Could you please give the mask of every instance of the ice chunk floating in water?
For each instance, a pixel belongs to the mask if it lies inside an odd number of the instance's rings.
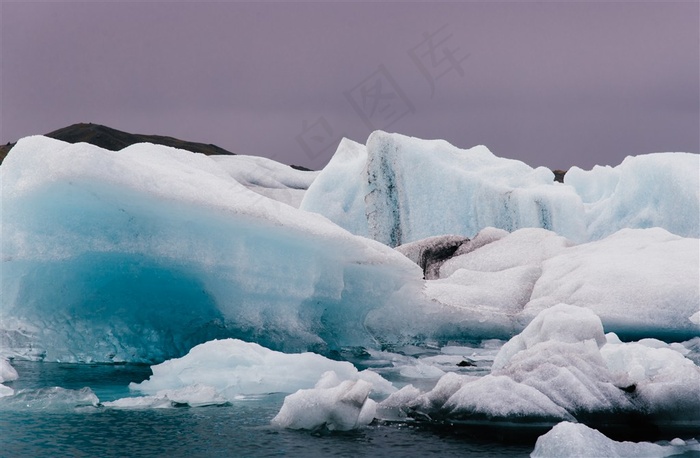
[[[574,168],[565,176],[565,184],[554,183],[552,171],[542,167],[534,169],[519,161],[497,157],[482,145],[464,151],[442,140],[425,140],[377,131],[370,135],[365,146],[349,141],[341,142],[335,156],[310,187],[300,208],[322,214],[348,230],[394,246],[432,236],[454,234],[471,237],[484,227],[492,226],[510,231],[525,227],[538,227],[548,229],[577,242],[602,238],[624,228],[662,227],[673,233],[687,237],[699,237],[700,199],[699,156],[691,153],[660,153],[628,158],[615,168],[595,168],[588,172]]]
[[[666,425],[679,423],[699,427],[700,420],[700,368],[681,354],[665,345],[650,346],[639,343],[622,343],[611,335],[606,340],[600,320],[590,309],[560,304],[543,311],[519,334],[504,345],[494,360],[491,374],[477,379],[459,374],[446,374],[431,391],[416,397],[402,399],[405,405],[392,406],[413,416],[471,423],[478,423],[486,421],[555,423],[561,420],[596,422],[602,419],[608,424],[626,425],[630,418],[634,418],[638,425]]]
[[[88,387],[76,390],[67,389],[59,387],[51,387],[47,388],[29,389],[19,391],[13,395],[0,398],[0,411],[5,410],[20,410],[25,411],[37,410],[57,412],[64,411],[70,411],[83,408],[94,408],[98,406],[99,400],[93,391]]]
[[[328,372],[313,389],[301,390],[286,397],[280,412],[272,420],[272,425],[293,429],[306,429],[313,430],[323,428],[334,430],[346,431],[368,425],[374,418],[376,411],[376,403],[368,397],[372,389],[372,384],[363,380],[351,380],[339,381],[335,372]]]
[[[333,348],[349,345],[367,345],[374,342],[363,326],[365,313],[389,300],[403,284],[422,277],[420,269],[400,254],[376,242],[354,236],[319,216],[304,212],[252,192],[238,182],[215,161],[205,156],[162,146],[137,144],[115,153],[86,144],[70,144],[38,136],[21,139],[0,168],[2,183],[2,305],[0,309],[0,349],[11,354],[56,361],[133,361],[154,362],[181,355],[197,344],[218,337],[242,337],[280,349]]]
[[[535,448],[530,456],[534,458],[565,458],[586,457],[637,458],[643,457],[658,458],[694,452],[700,452],[700,445],[696,440],[686,441],[676,439],[664,445],[645,442],[638,443],[630,442],[618,442],[608,438],[600,432],[585,425],[568,422],[562,422],[537,440]]]
[[[300,389],[313,387],[324,373],[331,371],[344,380],[365,380],[375,385],[378,392],[384,393],[394,391],[393,385],[377,374],[367,370],[359,372],[351,363],[332,360],[311,352],[288,354],[274,351],[253,343],[244,342],[236,339],[226,339],[207,342],[194,347],[187,355],[152,366],[153,375],[147,380],[138,384],[132,383],[129,387],[136,391],[154,395],[163,390],[176,390],[195,385],[213,387],[219,395],[231,401],[242,395],[253,395],[273,393],[290,393]]]

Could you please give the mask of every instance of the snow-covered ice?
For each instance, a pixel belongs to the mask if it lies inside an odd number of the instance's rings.
[[[493,228],[485,228],[483,237],[481,232],[474,238],[475,243],[481,241],[477,247],[468,246],[469,250],[458,250],[453,257],[445,262],[440,269],[440,278],[448,277],[460,269],[465,269],[474,271],[493,272],[503,271],[514,267],[531,266],[539,267],[544,260],[562,253],[568,247],[574,245],[571,241],[551,231],[537,228],[525,228],[509,233],[505,233]]]
[[[333,430],[345,431],[358,428],[369,424],[374,419],[376,412],[376,402],[368,397],[373,388],[372,383],[364,380],[341,380],[335,372],[330,371],[324,374],[314,388],[300,390],[286,397],[284,403],[279,412],[272,420],[273,425],[286,428],[314,430],[322,428]]]
[[[559,255],[546,260],[542,265],[542,274],[535,284],[529,303],[525,306],[525,314],[533,316],[541,310],[559,302],[588,307],[598,314],[608,330],[633,335],[637,338],[650,335],[681,334],[686,338],[700,334],[700,326],[692,321],[691,317],[700,306],[700,241],[696,238],[685,238],[671,234],[660,228],[645,229],[625,229],[601,240],[568,248]]]
[[[131,383],[130,388],[135,391],[162,398],[166,396],[173,401],[172,391],[194,386],[213,388],[218,396],[229,401],[234,401],[243,395],[254,395],[274,393],[291,393],[297,390],[314,387],[324,373],[332,372],[345,381],[363,380],[371,384],[378,393],[389,393],[395,390],[390,383],[377,374],[369,370],[359,371],[349,362],[331,360],[315,353],[284,353],[271,350],[254,343],[244,342],[236,339],[213,340],[196,346],[183,357],[169,360],[151,367],[153,374],[149,379],[139,383]],[[198,390],[192,390],[192,395],[199,395]],[[184,399],[185,392],[179,392],[180,398]],[[188,400],[181,402],[191,404]]]
[[[607,330],[616,332],[629,339],[651,336],[683,340],[700,335],[700,326],[692,318],[700,306],[700,244],[698,239],[680,237],[660,228],[640,229],[624,229],[601,240],[576,245],[567,239],[545,229],[523,228],[509,234],[493,228],[486,228],[469,241],[461,244],[452,257],[446,260],[439,268],[440,278],[426,281],[419,294],[428,298],[428,304],[412,309],[413,323],[405,323],[405,331],[454,339],[461,335],[476,338],[508,338],[518,332],[541,311],[558,303],[566,303],[591,309],[599,316]],[[399,314],[398,310],[381,310],[370,312],[370,318],[386,322]],[[405,310],[412,307],[408,304],[403,306]]]
[[[594,420],[604,414],[609,422],[624,422],[628,415],[633,414],[651,423],[664,424],[678,422],[700,425],[700,368],[668,344],[622,343],[612,334],[604,336],[602,322],[590,309],[563,304],[559,304],[543,311],[518,335],[505,344],[494,359],[491,374],[480,378],[453,373],[445,374],[432,390],[407,401],[402,409],[415,417],[445,418],[451,421],[481,422],[486,421],[519,421],[551,423],[563,420]],[[402,410],[395,402],[389,407]]]
[[[587,458],[596,457],[619,458],[658,458],[700,451],[700,444],[695,440],[687,440],[675,439],[669,443],[661,444],[646,442],[620,442],[610,439],[600,432],[585,425],[568,422],[563,422],[558,424],[550,431],[538,438],[534,449],[530,457],[535,458]]]
[[[621,343],[613,333],[608,339],[608,343],[601,348],[601,354],[615,386],[632,388],[635,395],[635,399],[647,414],[661,420],[699,422],[700,418],[700,370],[694,362],[686,358],[676,347],[662,342],[645,339],[638,342]]]
[[[263,157],[239,155],[233,156],[215,156],[208,156],[216,162],[235,180],[245,186],[252,191],[267,197],[298,208],[306,191],[320,172],[298,170],[291,167]]]

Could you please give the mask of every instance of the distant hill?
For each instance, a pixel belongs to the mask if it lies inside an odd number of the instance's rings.
[[[72,143],[86,142],[108,150],[117,151],[136,143],[146,142],[174,147],[208,155],[232,155],[236,154],[212,144],[206,144],[181,140],[173,137],[154,135],[134,134],[125,132],[102,125],[89,123],[79,123],[50,132],[44,136]],[[15,143],[10,143],[0,146],[0,163],[5,158]]]

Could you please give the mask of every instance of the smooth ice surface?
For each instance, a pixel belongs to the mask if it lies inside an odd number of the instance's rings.
[[[331,371],[343,380],[364,380],[374,386],[376,392],[389,393],[394,391],[393,386],[379,375],[368,370],[359,372],[351,363],[331,360],[320,355],[308,352],[288,354],[271,350],[254,343],[245,342],[235,339],[209,341],[190,350],[187,355],[152,366],[153,375],[147,380],[129,385],[132,390],[160,398],[167,397],[173,401],[172,390],[181,390],[191,386],[212,387],[218,396],[232,402],[242,395],[253,395],[273,393],[290,393],[300,389],[314,387],[324,373]],[[184,393],[179,393],[180,399],[184,399],[184,403],[192,404],[186,398]],[[192,395],[197,396],[199,390],[192,390]]]
[[[686,441],[678,439],[663,445],[646,442],[637,443],[633,442],[620,442],[610,439],[600,432],[585,425],[568,422],[561,422],[544,435],[538,438],[534,450],[530,456],[534,458],[584,458],[597,457],[620,458],[663,457],[682,454],[687,452],[700,451],[700,445],[696,440]]]
[[[300,205],[300,209],[321,214],[340,226],[357,235],[369,236],[369,230],[366,217],[364,200],[367,193],[367,184],[365,179],[366,171],[367,154],[365,146],[343,137],[338,147],[335,154],[309,187]]]
[[[700,306],[700,241],[696,238],[684,238],[671,234],[660,227],[642,230],[624,229],[602,240],[568,248],[558,256],[546,260],[542,265],[542,274],[535,284],[530,301],[525,308],[525,314],[532,316],[545,308],[560,302],[588,307],[600,316],[608,330],[637,336],[681,333],[686,336],[700,334],[700,327],[690,319]]]
[[[234,179],[256,193],[298,208],[306,191],[320,172],[316,171],[301,171],[267,158],[262,157],[241,155],[231,156],[215,156],[208,156],[217,163]]]
[[[657,226],[686,237],[700,237],[699,155],[686,153],[659,153],[626,158],[618,167],[597,167],[590,171],[573,168],[566,175],[564,184],[554,183],[552,171],[542,167],[534,169],[519,161],[496,157],[484,145],[462,150],[442,140],[425,140],[375,130],[369,137],[365,146],[349,141],[342,141],[334,157],[305,195],[300,208],[322,214],[343,227],[359,235],[367,235],[392,247],[432,236],[454,234],[472,237],[481,229],[491,226],[511,231],[525,227],[538,227],[548,229],[577,242],[599,239],[626,227],[645,228]]]
[[[374,419],[376,412],[376,402],[368,397],[373,388],[372,383],[362,380],[347,380],[341,381],[337,374],[331,371],[324,374],[313,389],[300,390],[286,397],[283,405],[279,412],[272,420],[273,425],[285,428],[314,430],[325,428],[331,430],[347,431],[367,425]]]
[[[374,343],[363,322],[367,312],[391,300],[402,285],[421,278],[420,268],[395,251],[373,241],[354,236],[319,216],[301,211],[253,192],[233,179],[216,160],[205,156],[158,145],[137,144],[115,153],[87,144],[70,144],[37,135],[20,140],[0,168],[2,184],[2,230],[3,292],[0,310],[0,347],[4,354],[54,361],[131,361],[154,362],[181,355],[198,343],[221,337],[240,337],[280,349],[334,348]]]
[[[17,372],[7,359],[0,357],[0,383],[3,383],[7,381],[12,381],[18,379],[18,374]]]

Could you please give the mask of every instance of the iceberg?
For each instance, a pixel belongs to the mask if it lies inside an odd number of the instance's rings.
[[[345,381],[363,380],[375,387],[375,391],[382,393],[390,393],[394,391],[393,385],[374,372],[368,370],[358,371],[351,363],[343,361],[335,361],[311,352],[290,354],[271,350],[257,344],[234,339],[224,339],[211,341],[195,346],[183,357],[169,360],[151,367],[153,375],[143,382],[130,384],[130,389],[160,398],[175,400],[172,393],[196,386],[213,388],[217,396],[229,401],[234,401],[244,396],[278,393],[291,393],[300,389],[312,388],[325,373],[331,372]],[[179,391],[179,397],[183,398],[185,393]],[[202,390],[192,390],[195,395]]]
[[[346,431],[359,428],[367,425],[373,421],[376,413],[376,402],[368,397],[372,389],[372,384],[363,380],[350,380],[340,381],[337,375],[333,372],[328,372],[321,378],[313,389],[300,390],[286,397],[280,411],[271,421],[272,425],[283,428],[314,430],[325,428],[331,431]]]
[[[554,182],[554,173],[543,167],[533,169],[520,161],[496,157],[484,145],[462,150],[442,140],[424,140],[375,130],[364,145],[342,140],[334,157],[307,190],[299,208],[321,214],[354,233],[372,238],[390,246],[396,246],[433,236],[451,234],[472,237],[485,227],[497,227],[511,232],[519,228],[536,227],[550,230],[577,243],[599,239],[625,228],[661,227],[677,235],[700,238],[700,200],[699,155],[687,153],[658,153],[627,158],[617,167],[597,167],[590,171],[574,168],[565,175],[564,184]]]
[[[522,330],[539,312],[561,302],[592,309],[607,329],[626,339],[644,337],[684,340],[700,335],[698,277],[700,268],[698,239],[673,234],[663,228],[623,229],[599,240],[581,243],[587,226],[574,213],[611,192],[613,179],[596,192],[594,185],[579,185],[584,201],[571,186],[551,183],[550,171],[494,156],[484,148],[461,151],[441,141],[432,142],[375,132],[366,147],[346,140],[322,173],[301,172],[265,159],[245,157],[209,157],[163,146],[139,143],[113,153],[88,144],[70,144],[40,136],[23,138],[1,165],[3,294],[0,305],[0,355],[49,361],[157,363],[183,355],[194,346],[215,339],[236,338],[284,351],[311,350],[328,355],[349,347],[377,349],[397,345],[508,339]],[[436,185],[444,196],[479,194],[479,199],[449,199],[471,207],[462,215],[457,207],[448,209],[450,217],[439,217],[432,194]],[[300,211],[289,198],[262,190],[305,191]],[[545,206],[549,224],[534,224],[533,199]],[[323,202],[333,207],[327,218],[305,210]],[[416,366],[405,369],[428,378],[439,375],[438,370]],[[501,224],[504,199],[509,201],[509,218],[519,223]],[[649,160],[688,161],[686,155],[671,155]],[[385,210],[401,217],[396,224],[384,218]],[[410,177],[413,169],[428,173],[421,181]],[[376,181],[360,179],[369,169]],[[376,209],[367,220],[367,204]]]
[[[417,307],[407,303],[402,305],[403,311],[411,310],[412,321],[401,322],[401,312],[394,303],[369,313],[368,322],[370,326],[389,328],[392,323],[401,323],[404,334],[417,336],[421,334],[444,340],[497,338],[506,339],[520,331],[541,311],[559,303],[565,303],[591,309],[600,317],[606,330],[614,332],[628,340],[654,336],[668,340],[686,340],[700,335],[700,326],[693,319],[700,306],[700,243],[698,239],[680,237],[660,228],[640,229],[624,229],[599,241],[577,244],[550,231],[538,228],[523,228],[510,233],[494,228],[485,228],[472,239],[459,245],[452,256],[440,263],[436,279],[424,281],[424,287],[413,293],[415,298],[423,296],[426,300]],[[434,237],[400,246],[397,250],[415,258],[420,251],[413,247],[432,246]]]
[[[600,432],[585,425],[568,422],[563,422],[558,424],[550,431],[538,438],[534,449],[530,457],[535,458],[563,458],[586,457],[633,458],[646,457],[651,458],[685,454],[700,451],[700,444],[695,440],[686,441],[677,438],[665,444],[658,444],[646,442],[637,443],[633,442],[620,442],[610,439]]]
[[[490,374],[480,378],[454,373],[446,373],[433,389],[418,396],[393,396],[386,409],[402,411],[415,418],[442,419],[453,422],[477,423],[490,422],[522,422],[542,424],[552,424],[562,421],[598,422],[604,417],[607,424],[625,424],[632,417],[640,424],[664,425],[675,424],[700,425],[700,368],[669,345],[661,342],[623,343],[613,334],[605,335],[601,321],[590,309],[563,304],[559,304],[542,311],[524,330],[506,343],[495,357]],[[385,408],[380,402],[379,412]]]
[[[671,344],[670,345],[654,339],[644,339],[637,342],[622,343],[616,335],[611,333],[607,337],[607,343],[600,350],[614,384],[634,393],[636,400],[645,413],[660,421],[697,423],[700,416],[700,370],[697,365]]]
[[[38,136],[21,139],[0,168],[2,184],[2,230],[3,292],[0,310],[0,346],[5,354],[54,361],[157,362],[183,354],[198,343],[221,337],[238,337],[286,350],[370,345],[374,342],[362,324],[366,312],[388,301],[405,283],[422,278],[420,269],[403,256],[376,242],[352,235],[323,218],[254,193],[233,179],[217,162],[205,156],[158,145],[137,144],[114,153],[86,144],[70,144]]]

